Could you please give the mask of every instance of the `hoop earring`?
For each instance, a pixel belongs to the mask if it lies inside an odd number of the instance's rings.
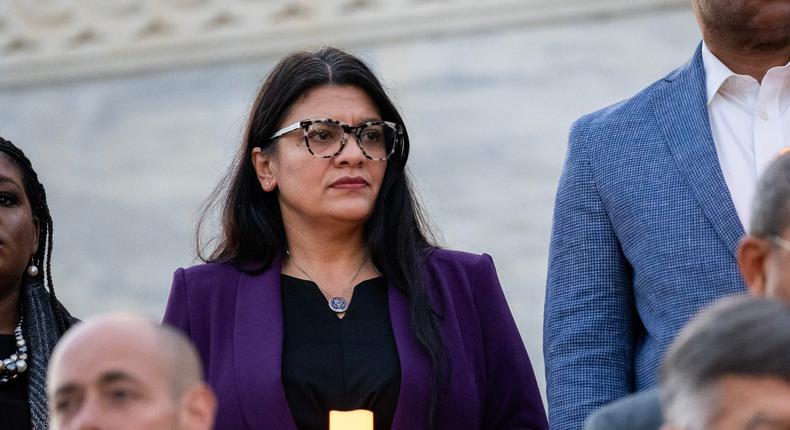
[[[39,269],[34,263],[30,262],[32,263],[28,266],[26,271],[29,276],[34,278],[38,276],[39,272]]]

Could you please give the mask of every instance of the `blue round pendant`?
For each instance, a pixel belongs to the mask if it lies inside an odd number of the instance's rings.
[[[332,297],[328,302],[329,306],[331,310],[337,313],[342,313],[347,311],[348,307],[348,303],[346,299],[342,297]]]

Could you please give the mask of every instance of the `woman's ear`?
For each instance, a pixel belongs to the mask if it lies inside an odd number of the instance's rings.
[[[770,246],[766,240],[750,235],[746,235],[742,240],[739,246],[737,254],[737,262],[743,277],[746,282],[749,292],[754,295],[761,296],[765,296],[765,273],[764,268],[765,262],[768,252]]]
[[[276,187],[276,165],[272,151],[264,152],[259,146],[252,149],[252,162],[261,187],[264,192],[272,192]]]

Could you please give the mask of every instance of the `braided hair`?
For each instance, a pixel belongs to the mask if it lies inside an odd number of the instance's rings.
[[[22,150],[0,136],[0,152],[10,157],[21,170],[25,192],[30,203],[33,214],[39,221],[39,245],[32,259],[32,263],[41,269],[46,280],[46,286],[49,292],[49,301],[61,335],[65,332],[68,327],[66,313],[63,306],[56,297],[51,272],[51,264],[53,241],[53,222],[47,202],[45,188],[38,180],[38,176],[31,163]]]

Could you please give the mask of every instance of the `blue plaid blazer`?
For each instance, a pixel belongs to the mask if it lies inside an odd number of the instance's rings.
[[[719,165],[707,115],[705,77],[700,47],[691,61],[627,100],[579,119],[571,128],[567,155],[556,198],[549,261],[544,326],[544,345],[550,425],[553,430],[581,430],[585,418],[597,408],[627,394],[657,385],[662,356],[681,327],[702,307],[724,296],[745,292],[745,286],[736,266],[735,253],[743,231]]]

